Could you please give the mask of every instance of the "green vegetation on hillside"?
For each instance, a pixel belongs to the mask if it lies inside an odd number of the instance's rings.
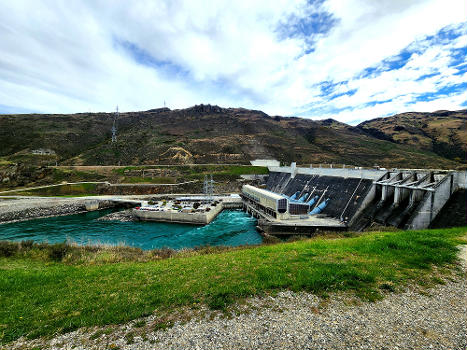
[[[75,197],[82,196],[90,196],[98,194],[97,187],[99,185],[92,183],[82,183],[84,184],[59,185],[57,186],[41,188],[24,191],[11,192],[12,195],[25,196],[42,196],[46,197],[65,196]]]
[[[202,181],[205,175],[213,175],[213,179],[218,183],[234,183],[243,175],[255,174],[260,175],[268,174],[268,168],[244,165],[190,165],[168,166],[151,166],[101,167],[97,166],[89,168],[85,167],[43,167],[7,165],[3,169],[0,165],[0,191],[48,185],[55,185],[67,182],[101,182],[133,184],[169,184],[182,183],[195,180]],[[72,195],[99,194],[98,186],[94,184],[78,184],[76,185],[63,185],[39,189],[17,192],[13,192],[17,195],[55,196]],[[7,182],[2,182],[2,175],[9,178]],[[200,192],[201,187],[193,190]],[[236,183],[237,188],[242,184]],[[232,187],[232,191],[239,190]]]
[[[123,175],[128,171],[139,171],[155,169],[172,169],[179,173],[182,176],[209,175],[207,174],[220,175],[231,175],[235,176],[251,174],[268,174],[268,168],[264,167],[245,165],[225,165],[221,164],[217,165],[201,165],[194,164],[190,165],[176,165],[168,167],[166,166],[131,166],[116,168],[112,172]]]
[[[255,247],[214,249],[208,248],[174,254],[165,250],[143,252],[133,248],[90,248],[70,247],[63,244],[51,246],[26,243],[21,244],[0,242],[0,329],[1,341],[5,343],[26,335],[32,337],[70,331],[80,327],[122,323],[155,312],[170,312],[182,307],[197,308],[204,303],[213,309],[225,309],[237,300],[253,295],[261,295],[283,289],[312,292],[324,296],[335,291],[350,291],[365,300],[374,300],[382,297],[382,291],[394,291],[409,283],[417,283],[423,286],[442,283],[438,276],[456,261],[457,245],[466,234],[467,226],[463,228],[391,232],[373,232],[354,237],[347,233],[348,238],[319,238]]]

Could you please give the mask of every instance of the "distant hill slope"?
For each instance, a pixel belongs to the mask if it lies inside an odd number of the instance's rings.
[[[431,113],[420,113],[414,112],[398,114],[391,117],[381,118],[375,119],[361,123],[358,128],[373,136],[383,140],[388,140],[398,144],[410,146],[422,150],[431,151],[443,157],[460,162],[467,163],[467,110],[461,110],[457,111],[439,111]]]
[[[117,144],[111,144],[112,113],[86,113],[67,115],[32,114],[26,115],[0,115],[0,161],[36,162],[40,159],[55,160],[53,156],[41,156],[31,155],[31,150],[41,148],[53,149],[60,164],[104,165],[109,164],[243,163],[256,158],[275,158],[284,162],[296,161],[300,164],[319,163],[334,163],[367,166],[379,165],[389,167],[438,167],[449,168],[456,167],[460,163],[425,149],[416,149],[409,144],[397,143],[389,136],[386,141],[363,124],[356,128],[330,120],[318,122],[301,118],[271,117],[260,111],[204,105],[199,105],[187,109],[171,110],[164,108],[140,112],[121,113],[118,122]]]

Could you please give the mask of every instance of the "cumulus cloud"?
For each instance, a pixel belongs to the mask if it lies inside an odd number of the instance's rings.
[[[458,109],[465,105],[465,92],[467,35],[465,22],[466,4],[461,0],[452,0],[448,7],[444,1],[301,0],[215,1],[163,0],[111,1],[47,1],[17,0],[0,4],[0,112],[28,111],[61,113],[90,111],[112,111],[117,103],[122,110],[142,110],[161,106],[165,100],[170,108],[181,108],[200,103],[205,103],[261,109],[270,114],[296,115],[352,122],[410,110]]]

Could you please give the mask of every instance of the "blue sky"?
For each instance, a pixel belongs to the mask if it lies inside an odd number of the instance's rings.
[[[159,107],[166,101],[169,108],[183,108],[202,103],[217,104],[226,107],[242,107],[262,110],[271,115],[293,115],[316,119],[331,118],[353,124],[369,119],[409,111],[434,111],[442,109],[459,109],[467,107],[467,6],[464,0],[441,1],[427,0],[275,0],[239,1],[137,0],[130,2],[123,0],[48,1],[16,0],[0,3],[0,113],[62,113],[112,111],[117,104],[122,111],[144,110]]]

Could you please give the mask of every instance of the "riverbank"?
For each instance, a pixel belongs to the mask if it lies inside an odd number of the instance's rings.
[[[99,201],[99,209],[105,209],[117,206],[118,204],[111,201],[114,197],[110,196],[74,197],[6,197],[0,197],[0,224],[18,222],[41,218],[69,215],[87,212],[86,207],[86,202],[91,201]],[[122,196],[118,198],[132,199],[136,198],[145,198],[148,196]]]
[[[241,211],[226,210],[220,213],[212,223],[201,226],[197,225],[154,222],[132,221],[131,212],[123,211],[115,213],[115,209],[108,209],[63,216],[5,224],[0,226],[0,240],[20,241],[29,240],[38,243],[58,243],[67,242],[71,244],[91,246],[127,246],[150,250],[167,247],[175,250],[210,245],[220,245],[233,246],[262,243],[261,237],[255,228],[256,221]]]
[[[100,221],[110,221],[129,222],[135,222],[140,220],[134,215],[134,214],[132,209],[126,209],[128,210],[124,210],[116,212],[110,213],[95,220]]]
[[[316,344],[325,349],[328,344],[321,341],[336,342],[334,348],[341,345],[382,348],[383,344],[392,348],[399,344],[414,347],[422,336],[433,347],[457,348],[461,339],[445,339],[442,332],[465,335],[465,319],[457,318],[464,313],[462,294],[453,291],[445,301],[436,299],[425,315],[422,307],[411,307],[412,299],[404,297],[396,308],[384,301],[412,290],[427,295],[437,285],[446,286],[464,276],[457,263],[458,244],[465,241],[466,227],[452,229],[366,233],[352,238],[313,238],[294,242],[246,248],[235,248],[225,251],[182,251],[167,258],[156,257],[148,262],[108,262],[109,252],[104,249],[91,260],[66,253],[61,260],[50,263],[50,255],[19,250],[9,257],[0,259],[3,268],[0,283],[2,298],[0,302],[3,340],[11,348],[26,342],[25,338],[11,343],[22,336],[33,338],[46,337],[37,341],[47,342],[53,334],[56,340],[55,348],[71,348],[74,344],[86,348],[107,348],[113,343],[115,348],[152,348],[156,346],[182,348],[237,345],[241,348],[288,348],[296,341],[298,348]],[[361,305],[360,311],[348,314],[325,307],[342,293],[351,304]],[[253,303],[249,309],[241,307],[259,299],[273,305],[271,311]],[[87,334],[89,342],[79,345],[72,340],[74,334]],[[293,290],[290,304],[280,298]],[[230,315],[234,323],[220,318],[222,314]],[[302,293],[306,296],[303,302],[293,300]],[[364,314],[373,305],[380,305],[370,314]],[[381,337],[368,343],[367,330],[370,336]],[[214,321],[203,319],[203,310],[207,312],[207,318],[214,317]],[[173,329],[163,333],[159,331],[173,325]],[[452,313],[453,307],[461,307],[460,312]],[[390,338],[383,338],[387,329]],[[322,323],[317,315],[326,317]],[[274,310],[275,305],[286,309]],[[268,302],[277,298],[277,304]],[[345,300],[342,307],[349,306]],[[453,323],[448,319],[453,314]]]
[[[21,199],[12,198],[6,200],[2,198],[0,201],[0,224],[5,223],[9,223],[29,220],[33,219],[81,213],[86,211],[85,204],[85,199],[79,198],[19,198]]]

